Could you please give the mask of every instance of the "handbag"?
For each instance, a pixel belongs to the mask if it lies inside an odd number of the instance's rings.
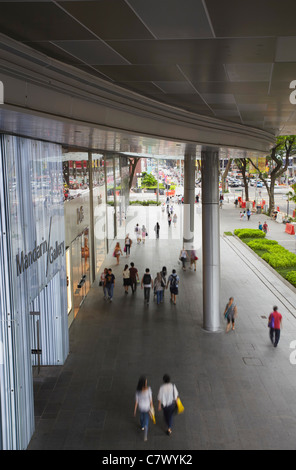
[[[268,327],[274,329],[274,317],[271,313],[269,324],[268,322]]]
[[[155,411],[153,405],[150,408],[149,413],[150,417],[154,424],[156,424],[155,413]]]
[[[179,397],[178,397],[176,401],[177,407],[177,413],[180,414],[184,412],[184,407]]]

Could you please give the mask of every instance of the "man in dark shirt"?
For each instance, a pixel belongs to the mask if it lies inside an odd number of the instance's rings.
[[[113,294],[115,283],[115,277],[112,272],[112,269],[110,268],[109,267],[108,272],[105,277],[105,286],[107,290],[108,294],[108,298],[111,303],[113,298]]]
[[[131,267],[129,268],[130,274],[130,279],[132,292],[133,294],[136,290],[137,286],[137,278],[139,281],[139,277],[137,268],[134,267],[134,263],[132,262],[130,263]]]

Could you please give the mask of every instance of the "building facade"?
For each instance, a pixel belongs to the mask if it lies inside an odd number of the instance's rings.
[[[1,228],[0,251],[0,398],[0,450],[26,449],[34,431],[34,407],[33,376],[44,366],[63,365],[69,352],[69,329],[92,284],[97,278],[106,255],[111,248],[119,229],[124,226],[128,201],[129,168],[127,158],[112,154],[108,155],[64,149],[61,145],[3,134],[0,138],[0,222]]]

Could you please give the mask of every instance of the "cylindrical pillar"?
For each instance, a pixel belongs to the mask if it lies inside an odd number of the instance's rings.
[[[202,235],[203,269],[203,326],[205,330],[213,332],[220,330],[220,242],[219,199],[219,153],[217,149],[207,147],[203,147],[201,156],[202,160]]]
[[[195,171],[196,151],[195,147],[190,146],[186,146],[184,158],[184,196],[183,219],[183,245],[184,249],[191,250],[194,243],[194,215],[195,193]]]

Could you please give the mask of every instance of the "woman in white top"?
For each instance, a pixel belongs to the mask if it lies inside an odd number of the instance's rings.
[[[136,416],[136,411],[139,407],[140,415],[140,422],[141,428],[144,432],[144,440],[147,440],[149,420],[149,410],[153,407],[152,396],[152,392],[150,387],[148,387],[146,377],[142,376],[139,380],[136,392],[135,401],[134,416]]]
[[[165,374],[163,377],[164,384],[160,387],[158,394],[158,410],[160,411],[162,407],[163,411],[165,420],[168,428],[166,433],[170,436],[172,432],[173,416],[176,406],[176,401],[178,397],[178,391],[175,385],[171,383],[169,375]]]
[[[128,294],[128,288],[130,284],[130,273],[128,265],[126,263],[123,273],[123,283],[125,291],[125,294]]]

